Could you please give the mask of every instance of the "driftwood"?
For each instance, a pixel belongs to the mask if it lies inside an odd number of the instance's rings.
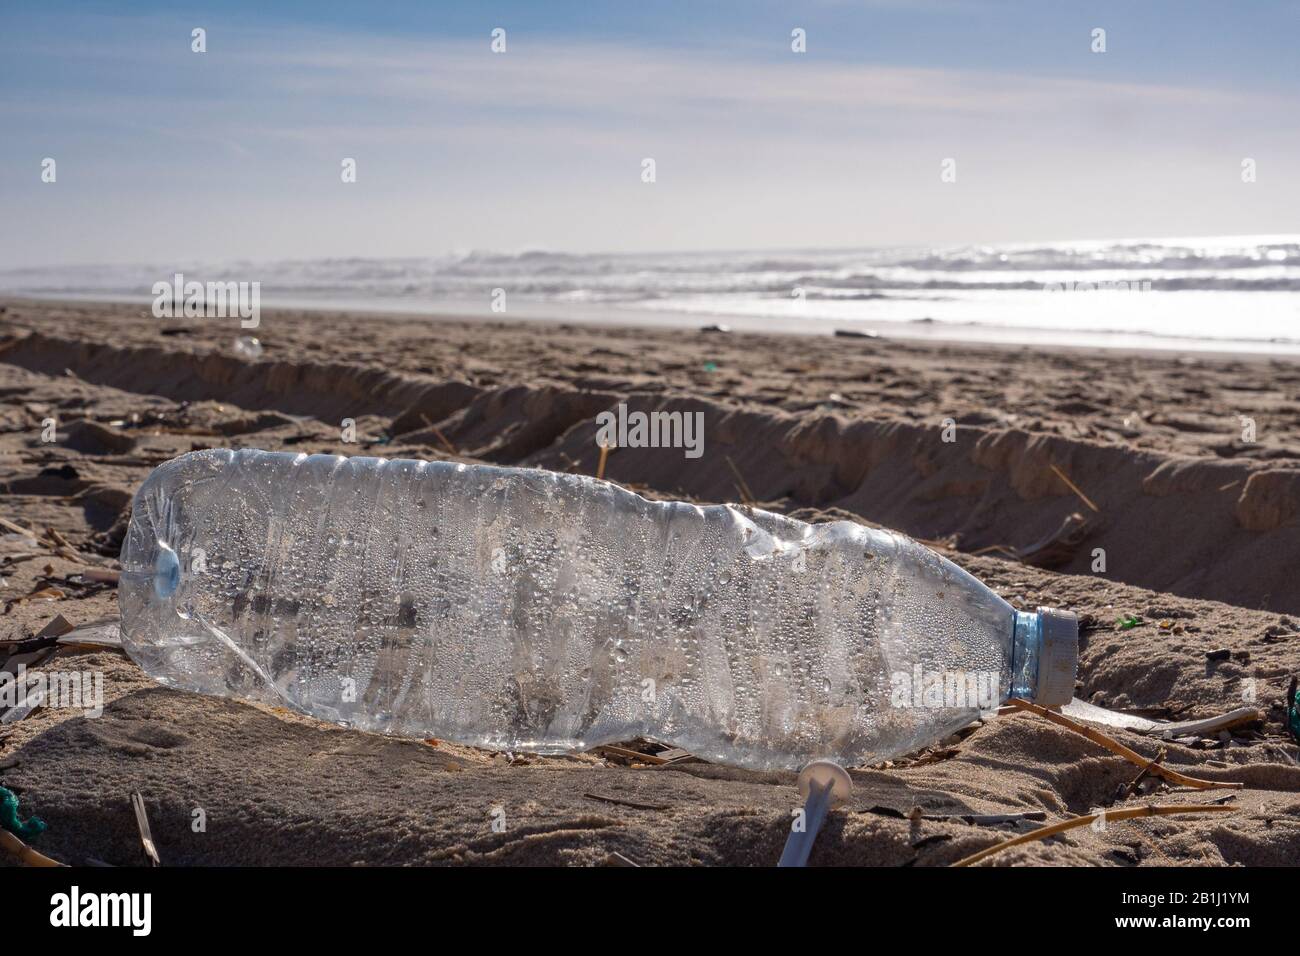
[[[1107,821],[1129,819],[1140,817],[1195,813],[1233,812],[1237,808],[1221,805],[1199,806],[1156,805],[1143,806],[1116,810],[1105,810],[1068,819],[1009,839],[968,856],[951,865],[955,867],[969,866],[1006,849],[1041,840],[1062,832],[1091,824],[1102,818]]]

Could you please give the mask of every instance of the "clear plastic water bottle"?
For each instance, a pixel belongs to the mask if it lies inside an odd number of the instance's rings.
[[[137,493],[122,556],[121,604],[125,650],[166,686],[280,704],[345,726],[413,737],[436,737],[493,749],[560,752],[643,736],[683,748],[707,760],[758,769],[796,768],[817,757],[854,765],[882,760],[931,744],[1013,694],[1053,706],[1071,698],[1078,636],[1074,616],[1056,611],[1018,612],[972,576],[904,536],[845,522],[811,525],[755,509],[648,500],[615,485],[578,475],[452,463],[226,450],[190,453],[156,468]]]

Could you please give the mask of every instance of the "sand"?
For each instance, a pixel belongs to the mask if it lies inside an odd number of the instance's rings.
[[[605,476],[649,495],[712,502],[752,497],[764,507],[810,520],[848,519],[894,527],[926,540],[1018,605],[1074,608],[1083,622],[1077,697],[1103,706],[1189,720],[1253,703],[1264,718],[1221,739],[1167,744],[1169,766],[1246,788],[1198,792],[1148,784],[1118,803],[1115,792],[1138,774],[1131,764],[1033,715],[1000,716],[890,766],[854,769],[855,796],[818,837],[811,864],[943,865],[1038,823],[987,826],[945,817],[1042,811],[1049,822],[1104,806],[1211,802],[1230,796],[1236,814],[1119,822],[996,855],[989,863],[1283,865],[1300,860],[1300,751],[1283,732],[1280,699],[1300,660],[1300,366],[1265,359],[907,344],[876,339],[669,331],[568,324],[452,321],[335,313],[265,312],[256,334],[266,351],[254,362],[233,351],[237,328],[223,319],[164,324],[137,306],[3,301],[0,316],[0,467],[7,488],[0,514],[43,540],[0,539],[5,611],[0,641],[30,637],[58,613],[76,625],[116,614],[114,589],[77,587],[62,580],[86,565],[113,568],[134,489],[153,465],[192,448],[220,446],[484,461],[596,472],[595,415],[611,407],[702,412],[706,424],[704,454],[693,461],[674,449],[616,449]],[[46,708],[0,730],[0,781],[51,825],[32,845],[65,862],[143,863],[129,794],[143,793],[158,849],[167,864],[773,864],[779,855],[797,798],[793,774],[758,774],[687,760],[660,765],[599,753],[557,757],[493,754],[447,743],[397,740],[335,728],[285,711],[164,690],[116,651],[63,650],[47,667],[103,671],[108,702],[100,718]],[[1114,735],[1149,758],[1163,745],[1133,732]],[[16,600],[53,582],[64,598]],[[358,444],[341,442],[341,419],[355,418]],[[42,421],[57,417],[59,441],[41,442]],[[71,547],[56,555],[44,529],[53,528]],[[1254,421],[1255,441],[1244,441],[1242,416]],[[1141,616],[1140,626],[1120,629],[1121,615]]]

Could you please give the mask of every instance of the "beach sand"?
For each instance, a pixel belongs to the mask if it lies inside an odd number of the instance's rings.
[[[1255,705],[1263,719],[1220,738],[1161,742],[1124,730],[1112,734],[1149,759],[1164,747],[1168,766],[1245,789],[1196,791],[1144,782],[1133,796],[1115,800],[1139,768],[1032,714],[1001,715],[890,766],[854,769],[855,798],[820,834],[810,864],[943,865],[1034,825],[966,823],[968,814],[1043,812],[1048,822],[1107,806],[1230,801],[1237,813],[1114,822],[1001,853],[989,863],[1284,865],[1300,860],[1300,752],[1283,730],[1283,694],[1300,661],[1300,365],[1268,359],[902,343],[869,338],[745,334],[531,322],[454,321],[320,312],[266,312],[258,329],[243,333],[232,319],[161,322],[140,306],[29,302],[0,301],[0,466],[7,487],[0,516],[33,533],[0,540],[6,608],[0,642],[32,636],[58,613],[77,625],[116,615],[115,589],[66,581],[87,566],[113,568],[134,490],[154,465],[194,448],[221,446],[489,462],[596,473],[595,415],[613,407],[703,413],[706,443],[698,460],[675,449],[615,449],[605,476],[644,494],[706,502],[750,501],[807,520],[849,519],[898,529],[928,542],[1019,606],[1056,605],[1081,615],[1078,697],[1099,705],[1185,720]],[[793,774],[761,774],[690,761],[598,753],[544,758],[350,732],[275,708],[167,691],[115,651],[70,648],[42,666],[103,672],[107,702],[101,718],[48,708],[0,728],[0,782],[50,825],[31,845],[64,862],[144,863],[129,794],[140,791],[165,864],[613,864],[774,864],[798,801]],[[232,348],[237,334],[256,334],[265,352],[254,362]],[[340,441],[341,419],[355,419],[358,443]],[[41,442],[42,422],[56,417],[58,441]]]

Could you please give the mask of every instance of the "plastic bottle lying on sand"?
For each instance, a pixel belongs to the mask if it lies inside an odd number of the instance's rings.
[[[1078,637],[1074,615],[1055,611],[1019,612],[960,568],[902,535],[845,522],[811,525],[756,509],[651,501],[604,481],[575,475],[454,463],[225,450],[190,453],[156,468],[138,491],[122,557],[121,604],[124,648],[148,673],[170,687],[274,703],[350,727],[421,738],[435,737],[493,749],[562,752],[643,736],[681,747],[707,760],[757,769],[796,768],[817,757],[853,765],[883,760],[935,742],[1012,695],[1056,706],[1071,699]]]

